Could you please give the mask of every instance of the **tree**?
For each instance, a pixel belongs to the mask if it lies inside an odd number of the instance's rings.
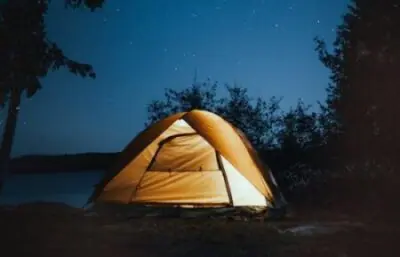
[[[8,165],[13,142],[22,94],[25,93],[28,98],[33,96],[41,89],[40,78],[44,77],[52,70],[57,70],[62,67],[66,68],[72,73],[78,76],[95,78],[95,73],[91,65],[82,63],[72,60],[66,56],[56,43],[51,41],[47,36],[44,21],[44,16],[47,12],[48,8],[49,0],[15,0],[3,2],[0,7],[0,103],[3,108],[8,103],[7,118],[0,150],[0,192],[8,169]],[[84,6],[92,10],[102,7],[104,0],[65,0],[66,7],[76,8]]]
[[[318,55],[323,64],[331,70],[331,83],[328,88],[328,93],[327,105],[338,124],[336,132],[339,132],[338,149],[334,149],[336,153],[340,153],[343,161],[382,160],[386,158],[396,159],[400,144],[399,123],[400,107],[397,103],[400,92],[400,76],[398,69],[400,62],[400,30],[397,30],[400,26],[400,2],[396,0],[381,1],[377,0],[352,0],[347,12],[343,17],[342,25],[338,26],[337,33],[332,52],[327,51],[326,43],[322,40],[316,38]]]
[[[246,88],[243,88],[237,85],[232,86],[226,85],[226,88],[228,92],[228,97],[220,99],[220,104],[217,109],[218,114],[223,117],[245,133],[249,140],[256,149],[260,150],[264,148],[268,148],[273,147],[274,143],[276,125],[279,119],[278,111],[280,110],[280,101],[282,100],[275,97],[271,97],[268,102],[259,97],[254,99],[249,96]]]
[[[277,135],[277,139],[281,148],[283,149],[306,148],[312,147],[314,141],[321,141],[314,139],[320,136],[317,127],[317,114],[313,112],[314,113],[309,114],[308,112],[311,107],[310,105],[306,105],[302,100],[298,100],[298,102],[295,108],[290,108],[288,112],[284,114],[281,120],[281,129]]]
[[[177,112],[186,112],[195,109],[200,109],[210,111],[219,115],[244,132],[254,146],[259,149],[273,143],[273,129],[277,119],[277,112],[279,109],[279,99],[272,97],[268,103],[260,98],[256,99],[250,98],[246,89],[236,85],[234,86],[225,85],[228,92],[228,97],[218,97],[216,91],[218,87],[218,82],[212,82],[208,80],[203,83],[194,83],[187,88],[180,91],[172,89],[165,89],[165,100],[155,100],[149,104],[147,109],[148,115],[148,119],[146,126]]]
[[[180,91],[168,88],[166,89],[164,94],[165,100],[155,100],[149,104],[147,108],[148,120],[145,125],[148,126],[172,114],[190,111],[196,109],[200,109],[215,112],[220,100],[217,99],[216,90],[218,86],[218,82],[211,82],[211,80],[206,80],[205,82],[201,83],[194,82],[191,86]]]

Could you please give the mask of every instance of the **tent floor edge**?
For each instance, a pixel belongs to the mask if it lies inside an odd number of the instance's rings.
[[[231,206],[227,207],[219,206],[204,206],[200,208],[188,208],[180,206],[168,205],[155,205],[129,204],[107,203],[96,203],[85,211],[91,213],[96,213],[97,215],[104,216],[114,217],[118,219],[152,218],[196,218],[242,220],[254,219],[259,220],[275,220],[285,217],[286,208],[274,208],[263,206]]]

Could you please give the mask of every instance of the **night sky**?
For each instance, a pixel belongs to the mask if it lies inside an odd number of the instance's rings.
[[[98,76],[95,80],[78,78],[63,70],[52,73],[43,80],[43,89],[30,100],[24,100],[21,109],[13,155],[30,154],[56,154],[84,152],[106,152],[119,151],[143,128],[146,117],[146,106],[151,100],[163,98],[164,88],[183,89],[191,83],[197,68],[199,82],[208,78],[224,83],[236,83],[249,89],[250,95],[268,98],[272,96],[283,96],[282,108],[286,109],[295,104],[298,98],[302,98],[306,103],[315,104],[317,100],[324,100],[329,73],[319,61],[314,50],[313,38],[318,35],[324,37],[330,44],[335,36],[335,28],[346,8],[348,0],[264,0],[139,0],[135,1],[119,0],[109,0],[103,9],[94,13],[83,10],[73,11],[64,9],[63,1],[52,1],[47,18],[49,37],[60,45],[69,57],[93,65]],[[3,111],[1,115],[3,121],[5,116]]]

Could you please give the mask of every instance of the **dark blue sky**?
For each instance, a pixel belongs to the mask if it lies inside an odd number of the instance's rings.
[[[286,109],[301,98],[307,103],[313,104],[325,98],[325,91],[328,81],[328,71],[321,65],[314,50],[313,37],[319,35],[331,42],[335,36],[334,30],[346,8],[347,0],[251,0],[130,0],[113,0],[106,3],[105,8],[97,12],[64,10],[62,1],[53,1],[47,17],[49,37],[58,43],[69,57],[92,64],[99,77],[95,80],[76,77],[63,70],[50,74],[43,82],[43,89],[33,98],[22,103],[13,155],[50,153],[55,154],[62,153],[119,151],[143,128],[146,117],[146,105],[152,100],[161,98],[166,87],[181,89],[189,85],[197,67],[199,81],[209,77],[222,83],[236,83],[249,89],[250,95],[268,98],[272,96],[284,96],[282,107]]]

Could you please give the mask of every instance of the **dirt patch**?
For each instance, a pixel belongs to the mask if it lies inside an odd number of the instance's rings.
[[[314,222],[318,215],[314,212],[313,219],[308,221],[303,218],[301,222],[291,219],[284,221],[243,221],[200,219],[156,218],[143,218],[120,221],[110,217],[96,216],[84,216],[84,211],[57,204],[34,204],[11,208],[1,208],[0,213],[0,221],[1,235],[0,247],[2,256],[12,257],[16,256],[47,257],[80,256],[89,257],[116,256],[120,257],[131,256],[139,257],[144,256],[189,256],[193,257],[202,256],[309,256],[339,257],[350,256],[362,257],[371,256],[399,256],[400,252],[397,246],[400,233],[399,227],[381,223],[375,225],[355,226],[336,221],[329,221]],[[306,235],[299,233],[302,226],[315,231]],[[321,228],[328,228],[333,229],[328,233],[321,233]]]

